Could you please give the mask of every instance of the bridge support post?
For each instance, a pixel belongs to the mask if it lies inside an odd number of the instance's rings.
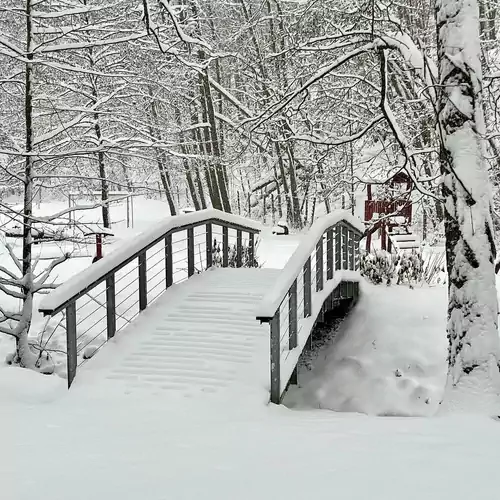
[[[270,323],[270,357],[271,379],[270,401],[275,404],[280,404],[281,394],[280,365],[280,314],[278,309]]]
[[[142,311],[147,308],[147,268],[146,251],[140,253],[138,257],[139,265],[138,264],[139,276],[139,310]]]
[[[191,227],[187,229],[187,255],[188,273],[188,277],[191,277],[194,273],[194,229]]]
[[[354,256],[355,254],[354,261],[354,268],[355,270],[359,270],[360,266],[360,255],[359,250],[360,236],[357,234],[355,234],[354,239]]]
[[[329,229],[327,232],[327,280],[333,279],[334,267],[334,241],[333,230]]]
[[[166,288],[172,286],[173,282],[173,273],[172,250],[172,235],[168,234],[165,238],[165,262],[166,284]]]
[[[237,234],[236,253],[236,267],[238,268],[242,267],[242,256],[243,252],[242,239],[242,232],[241,230],[237,230]]]
[[[349,260],[349,267],[348,265],[349,270],[354,270],[355,251],[354,232],[350,230],[348,232],[348,245],[349,257],[348,262]]]
[[[289,299],[288,303],[289,311],[289,349],[291,350],[297,347],[298,343],[297,332],[298,328],[297,317],[297,280],[295,280],[291,287],[289,291]]]
[[[107,332],[107,336],[108,340],[114,337],[116,330],[116,305],[115,282],[115,275],[113,274],[106,279],[106,294]]]
[[[206,265],[207,269],[211,267],[212,267],[213,262],[212,261],[212,247],[213,243],[212,236],[212,224],[207,222],[206,227]]]
[[[324,282],[324,265],[323,240],[322,236],[316,246],[316,292],[323,290]]]
[[[228,227],[223,225],[222,229],[223,237],[223,246],[222,267],[227,268],[228,266],[229,243],[228,231]]]
[[[249,233],[249,238],[248,257],[248,261],[249,259],[248,266],[253,268],[255,256],[255,237],[254,233]]]
[[[303,269],[303,278],[304,300],[304,318],[311,316],[312,312],[312,301],[311,278],[311,258],[309,257],[306,262]]]
[[[342,246],[342,225],[338,223],[335,229],[335,270],[339,270],[342,269],[342,264],[341,260],[342,256],[341,254]]]
[[[67,373],[68,389],[70,388],[75,377],[77,368],[77,345],[76,322],[76,302],[71,302],[66,309],[66,328],[67,350]]]
[[[343,242],[342,251],[342,264],[341,269],[346,270],[348,270],[348,230],[347,226],[342,225],[342,244]]]

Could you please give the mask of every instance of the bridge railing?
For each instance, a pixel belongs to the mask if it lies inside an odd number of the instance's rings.
[[[270,357],[271,377],[270,390],[272,402],[279,403],[288,383],[294,375],[299,357],[326,300],[336,301],[345,298],[355,297],[358,292],[359,270],[359,244],[364,228],[363,223],[357,218],[344,211],[338,211],[320,218],[316,221],[287,263],[275,284],[263,298],[257,310],[257,320],[270,323]]]
[[[57,329],[66,329],[66,351],[68,387],[72,384],[77,368],[127,325],[172,285],[180,283],[194,275],[213,266],[228,267],[252,267],[255,263],[255,236],[260,230],[260,224],[250,220],[216,210],[204,210],[168,218],[138,236],[71,278],[42,300],[39,309],[43,314],[55,317],[52,336]]]

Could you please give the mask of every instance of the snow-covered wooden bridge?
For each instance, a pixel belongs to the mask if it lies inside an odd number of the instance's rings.
[[[187,395],[216,394],[245,397],[258,394],[278,404],[288,384],[295,382],[297,362],[317,320],[341,301],[356,299],[359,288],[359,241],[363,228],[362,222],[345,212],[337,212],[318,219],[282,269],[258,268],[255,256],[256,236],[262,227],[256,222],[215,210],[204,210],[167,219],[64,283],[42,301],[40,309],[45,315],[60,316],[59,327],[66,329],[68,386],[72,384],[79,366],[88,361],[84,370],[94,372],[107,381],[128,390],[179,391]],[[95,355],[104,346],[103,352]]]

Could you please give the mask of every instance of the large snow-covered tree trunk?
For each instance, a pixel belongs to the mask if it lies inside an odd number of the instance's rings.
[[[443,178],[443,194],[445,201],[445,222],[447,266],[449,277],[448,337],[449,341],[448,362],[449,367],[448,380],[442,404],[443,408],[461,411],[476,411],[497,414],[500,390],[499,356],[500,344],[497,328],[498,309],[494,273],[495,248],[491,214],[491,201],[483,141],[485,129],[482,102],[482,80],[479,37],[479,10],[477,0],[435,0],[440,81],[438,105],[439,127],[442,141],[440,162]]]

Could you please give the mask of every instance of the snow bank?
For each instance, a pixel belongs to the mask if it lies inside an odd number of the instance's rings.
[[[292,388],[284,401],[288,406],[324,408],[339,411],[359,412],[377,415],[431,415],[436,412],[446,381],[446,352],[447,347],[446,330],[446,287],[408,289],[403,286],[384,287],[363,283],[361,298],[358,304],[341,326],[333,343],[317,361],[312,371],[299,372],[300,388]]]
[[[54,401],[60,398],[63,394],[67,392],[67,382],[59,377],[53,376],[43,375],[32,370],[11,366],[5,365],[3,357],[0,361],[0,401],[2,401],[2,405],[7,404],[25,403],[34,404],[46,403]]]

